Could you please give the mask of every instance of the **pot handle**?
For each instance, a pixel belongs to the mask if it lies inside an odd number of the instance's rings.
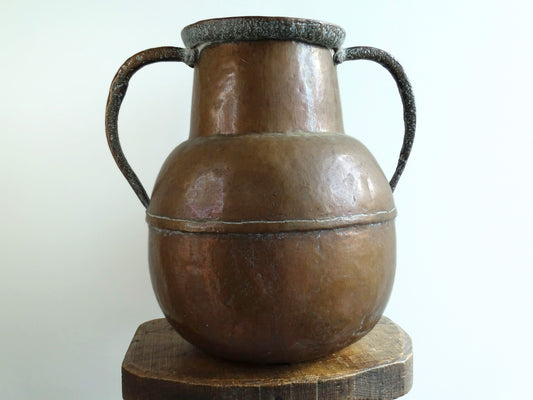
[[[119,168],[145,208],[149,205],[150,199],[140,181],[123,154],[118,135],[118,117],[121,104],[127,91],[129,80],[138,70],[147,65],[158,62],[169,61],[176,61],[183,62],[192,67],[196,64],[199,52],[195,49],[189,49],[174,47],[159,47],[145,50],[138,53],[129,58],[118,70],[111,84],[106,107],[105,123],[107,140],[112,154]]]
[[[405,130],[403,144],[401,149],[397,166],[394,174],[390,181],[390,186],[393,192],[404,169],[412,147],[415,134],[416,124],[416,112],[415,101],[411,86],[405,73],[402,67],[391,55],[384,51],[377,48],[358,46],[338,50],[334,55],[334,60],[335,64],[339,64],[345,61],[358,60],[369,60],[377,62],[390,72],[396,82],[401,98],[403,106],[403,114]]]

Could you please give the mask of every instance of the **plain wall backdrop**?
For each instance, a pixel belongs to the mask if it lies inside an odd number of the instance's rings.
[[[414,388],[404,399],[493,399],[528,398],[530,390],[532,323],[532,203],[531,188],[533,133],[531,118],[533,102],[532,8],[527,1],[288,1],[75,1],[2,1],[0,7],[1,250],[0,255],[0,399],[121,399],[120,364],[136,327],[145,320],[162,317],[150,285],[147,262],[147,232],[143,209],[112,160],[104,135],[104,108],[111,79],[122,62],[139,50],[166,45],[183,46],[179,32],[186,25],[206,18],[245,15],[275,15],[320,19],[340,25],[347,31],[345,46],[366,45],[386,49],[402,63],[413,85],[418,111],[418,130],[411,158],[396,191],[398,250],[397,279],[386,313],[412,336],[414,347]],[[193,70],[182,64],[170,63],[146,67],[132,79],[122,110],[119,129],[125,153],[149,192],[164,159],[188,134]],[[360,139],[372,151],[389,177],[394,169],[403,134],[401,104],[393,79],[377,64],[360,61],[342,64],[338,69],[346,132]]]

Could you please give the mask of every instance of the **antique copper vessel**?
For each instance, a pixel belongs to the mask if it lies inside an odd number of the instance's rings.
[[[106,113],[107,139],[116,162],[145,207],[149,231],[149,265],[154,292],[167,319],[184,338],[211,354],[234,360],[270,363],[297,362],[321,357],[349,345],[369,332],[379,320],[390,295],[395,271],[395,208],[392,192],[405,165],[414,138],[415,108],[411,88],[402,67],[383,50],[365,47],[341,48],[345,33],[339,26],[311,20],[267,17],[244,17],[202,21],[184,28],[182,36],[187,48],[164,47],[146,50],[128,59],[118,72],[111,86]],[[172,151],[160,171],[150,200],[122,153],[117,132],[118,112],[130,78],[141,66],[160,61],[181,61],[194,68],[190,138]],[[397,169],[390,184],[373,157],[361,143],[344,133],[336,71],[338,63],[355,59],[373,60],[384,66],[395,78],[404,106],[405,136]]]

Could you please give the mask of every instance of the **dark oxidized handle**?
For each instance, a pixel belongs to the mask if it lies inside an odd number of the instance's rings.
[[[405,73],[402,67],[391,55],[384,51],[373,47],[349,47],[351,48],[341,49],[334,54],[334,63],[339,64],[345,61],[356,60],[370,60],[378,63],[388,70],[396,81],[403,105],[403,113],[405,130],[403,143],[400,154],[398,163],[394,174],[390,181],[391,190],[394,190],[404,169],[412,147],[415,134],[416,124],[416,110],[414,97],[411,86]]]
[[[197,50],[172,47],[159,47],[142,51],[129,58],[120,68],[112,81],[106,107],[106,116],[105,120],[107,140],[112,154],[119,168],[146,209],[148,207],[150,200],[143,186],[124,156],[120,143],[118,135],[118,117],[121,104],[127,91],[129,80],[138,70],[147,65],[158,62],[169,61],[175,61],[184,62],[193,68],[197,60]]]

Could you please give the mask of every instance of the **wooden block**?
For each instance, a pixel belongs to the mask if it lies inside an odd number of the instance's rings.
[[[164,318],[146,322],[138,328],[127,352],[122,366],[123,396],[124,400],[175,400],[180,399],[203,400],[211,399],[232,400],[301,400],[392,399],[399,397],[408,392],[412,384],[412,350],[410,338],[401,328],[386,317],[382,317],[377,326],[366,336],[358,342],[330,356],[311,362],[288,365],[257,365],[238,363],[212,358],[191,345],[178,335]]]

